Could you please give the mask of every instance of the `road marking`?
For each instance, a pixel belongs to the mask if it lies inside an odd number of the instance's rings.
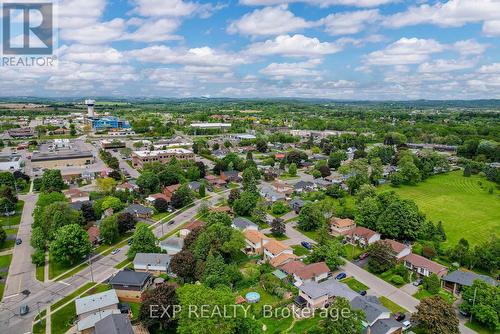
[[[19,279],[18,292],[20,292],[21,291],[22,277]]]
[[[6,299],[14,297],[19,295],[19,293],[15,293],[17,294],[13,294],[8,296],[4,296],[3,299]]]
[[[56,281],[59,283],[69,286],[71,286],[71,284],[61,281]]]

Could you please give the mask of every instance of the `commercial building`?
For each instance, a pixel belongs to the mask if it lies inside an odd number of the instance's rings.
[[[230,128],[232,124],[228,123],[193,123],[190,126],[193,128],[206,129],[217,129]]]
[[[124,148],[126,147],[125,142],[116,139],[112,140],[109,140],[105,139],[100,141],[100,145],[102,149],[113,149]]]
[[[30,138],[34,137],[35,134],[32,128],[26,127],[24,128],[16,128],[8,130],[8,133],[10,137],[15,138]]]
[[[162,164],[167,163],[174,157],[179,160],[194,160],[195,157],[193,152],[191,150],[180,148],[172,149],[153,151],[134,151],[132,154],[132,163],[135,168],[143,168],[145,164],[149,163],[158,162]]]
[[[116,117],[112,116],[106,116],[104,117],[94,118],[90,120],[92,125],[92,128],[97,131],[101,130],[116,129],[126,129],[131,128],[131,127],[128,121],[120,119]]]
[[[21,165],[22,161],[21,159],[21,155],[17,154],[11,154],[9,155],[0,155],[0,171],[15,171],[20,170],[22,169]]]
[[[94,161],[94,156],[91,151],[76,151],[64,150],[66,151],[46,152],[41,152],[33,153],[32,160],[31,158],[33,168],[44,168],[49,169],[54,168],[58,168],[70,166],[82,166],[92,164]]]

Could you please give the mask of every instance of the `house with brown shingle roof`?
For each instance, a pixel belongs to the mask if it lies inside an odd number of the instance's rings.
[[[398,262],[399,261],[409,254],[411,254],[411,247],[391,239],[386,239],[382,241],[390,245],[394,255],[394,256]]]
[[[307,265],[300,261],[293,261],[284,265],[279,269],[288,275],[292,275],[294,279],[294,286],[300,286],[305,283],[314,281],[315,282],[320,282],[329,278],[330,270],[325,262],[312,263]]]
[[[190,222],[186,224],[185,224],[179,232],[179,234],[181,238],[185,238],[190,232],[196,229],[203,227],[206,224],[202,221],[198,220],[194,220]]]
[[[335,217],[330,220],[330,233],[335,236],[342,235],[343,235],[347,233],[351,230],[355,228],[356,226],[355,222],[351,219],[347,218],[337,218]]]
[[[411,253],[403,258],[404,266],[420,275],[427,277],[434,273],[439,277],[442,277],[446,275],[448,271],[446,267],[440,264],[430,260],[422,256],[415,254]]]
[[[263,252],[263,248],[264,244],[268,242],[269,238],[264,235],[264,234],[257,230],[246,230],[243,232],[245,239],[246,246],[245,249],[245,253],[250,254],[262,254]]]
[[[176,185],[171,185],[163,188],[162,191],[163,194],[168,198],[168,202],[170,202],[173,195],[181,186],[180,184],[174,184]]]
[[[280,255],[285,253],[289,254],[293,254],[293,249],[288,246],[279,241],[278,241],[274,239],[269,239],[269,241],[265,243],[264,243],[263,247],[264,253],[263,251],[264,259],[265,260],[269,261],[272,259]]]
[[[270,260],[269,262],[272,266],[276,268],[287,264],[291,262],[294,262],[300,258],[297,255],[288,253],[283,253]]]
[[[358,226],[350,230],[345,234],[346,240],[352,244],[356,244],[362,247],[366,247],[380,240],[381,236],[380,234],[374,231],[364,227]]]
[[[64,191],[64,195],[69,199],[71,203],[78,202],[82,202],[89,201],[89,193],[85,191],[83,191],[77,188],[74,188]]]

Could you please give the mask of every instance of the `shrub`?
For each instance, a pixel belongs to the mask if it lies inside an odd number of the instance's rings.
[[[391,277],[391,282],[397,285],[402,285],[404,282],[403,276],[402,278],[401,276],[396,274]]]

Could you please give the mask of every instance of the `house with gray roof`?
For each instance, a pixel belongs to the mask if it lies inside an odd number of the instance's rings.
[[[167,254],[171,256],[176,254],[180,252],[182,249],[184,245],[184,239],[179,237],[173,236],[171,236],[166,239],[161,241],[160,243],[160,247],[163,251],[167,252]]]
[[[86,332],[92,332],[96,322],[111,314],[116,314],[120,313],[118,306],[119,302],[117,294],[115,290],[110,290],[103,292],[80,298],[75,300],[75,306],[77,318],[77,327],[79,331]]]
[[[444,288],[452,291],[455,295],[459,294],[463,286],[470,287],[475,280],[481,280],[493,286],[497,286],[498,282],[492,278],[488,276],[460,270],[456,270],[448,274],[442,278]]]
[[[358,296],[350,302],[352,309],[364,311],[363,312],[365,315],[365,322],[367,326],[372,326],[377,320],[390,318],[391,313],[390,310],[383,306],[377,297],[373,296]]]
[[[116,292],[117,296],[123,301],[141,301],[143,292],[150,287],[153,282],[153,277],[150,273],[130,271],[125,270],[120,271],[109,280],[109,283]]]
[[[317,283],[316,281],[307,282],[298,287],[299,289],[299,295],[294,302],[300,307],[306,306],[314,309],[326,307],[331,304],[331,303],[335,297],[343,297],[350,301],[359,296],[359,295],[345,284],[334,279],[331,279]]]
[[[298,193],[312,191],[316,188],[315,184],[311,182],[307,181],[302,181],[302,180],[294,184],[294,190]]]
[[[95,334],[134,334],[133,328],[130,321],[128,315],[124,314],[111,314],[106,317],[102,319],[95,323]]]
[[[188,186],[188,187],[191,191],[198,192],[201,185],[202,184],[198,181],[193,181],[189,182],[187,186]]]
[[[169,254],[157,253],[137,253],[133,261],[134,269],[137,272],[146,272],[151,273],[154,275],[159,275],[163,273],[168,273],[171,259],[171,257]]]
[[[259,229],[258,225],[254,223],[246,218],[242,217],[235,217],[232,222],[232,227],[239,230],[243,232],[247,230],[257,230]]]
[[[387,334],[402,333],[403,324],[391,318],[386,318],[388,319],[380,319],[376,321],[373,325],[366,328],[363,333],[366,334]],[[404,332],[408,334],[410,333],[408,332]]]
[[[259,194],[263,197],[269,202],[273,202],[281,200],[286,200],[286,195],[277,191],[271,187],[267,186],[262,186],[259,190]]]
[[[133,215],[137,218],[149,218],[153,215],[154,211],[153,209],[136,203],[130,205],[122,211],[129,213]]]
[[[302,208],[306,203],[307,202],[299,198],[294,198],[296,199],[292,199],[289,203],[290,208],[296,212],[298,214]]]

